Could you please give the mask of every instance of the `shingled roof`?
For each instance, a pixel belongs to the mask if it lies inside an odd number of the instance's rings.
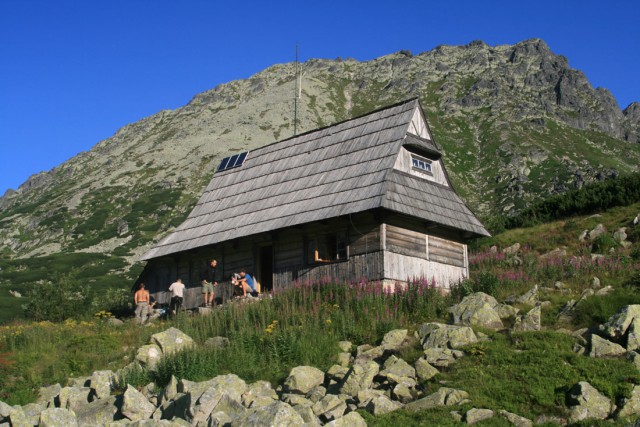
[[[146,260],[251,235],[315,221],[380,208],[388,209],[477,235],[490,235],[451,187],[427,181],[393,169],[397,157],[403,145],[418,146],[439,158],[440,152],[435,142],[411,134],[412,122],[417,113],[424,117],[417,98],[356,118],[265,146],[250,152],[241,167],[216,172],[197,204],[184,222],[141,258]]]

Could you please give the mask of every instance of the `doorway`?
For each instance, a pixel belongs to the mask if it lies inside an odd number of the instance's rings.
[[[262,246],[259,251],[259,276],[261,287],[261,292],[271,292],[273,289],[273,246]]]

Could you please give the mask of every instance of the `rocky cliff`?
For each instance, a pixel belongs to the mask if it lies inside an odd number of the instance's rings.
[[[609,91],[601,88],[594,89],[581,71],[570,68],[567,58],[554,54],[542,40],[532,39],[513,45],[489,46],[478,40],[465,46],[442,46],[416,55],[403,51],[365,62],[348,59],[312,59],[302,64],[302,85],[298,129],[299,133],[353,117],[413,96],[419,96],[458,191],[478,214],[512,213],[540,197],[578,187],[587,182],[637,170],[640,158],[640,104],[634,102],[622,111]],[[172,111],[164,111],[122,128],[112,136],[50,171],[34,175],[15,191],[9,190],[0,200],[0,240],[6,257],[30,257],[61,252],[91,252],[116,254],[131,262],[151,243],[181,221],[196,201],[222,157],[291,136],[293,132],[294,63],[273,66],[245,80],[232,81],[195,96],[186,106]]]

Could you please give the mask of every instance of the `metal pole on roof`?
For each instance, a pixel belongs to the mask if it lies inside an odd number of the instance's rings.
[[[295,80],[294,107],[294,136],[298,135],[297,134],[297,117],[298,95],[298,46],[296,43],[295,58]]]

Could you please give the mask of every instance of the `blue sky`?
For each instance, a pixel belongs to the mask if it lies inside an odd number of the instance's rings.
[[[228,81],[245,78],[273,64],[293,61],[296,42],[300,49],[300,59],[350,57],[364,61],[405,49],[417,54],[441,44],[458,45],[481,39],[490,45],[511,44],[534,37],[544,39],[554,52],[568,57],[570,66],[582,70],[594,86],[610,89],[622,108],[640,99],[640,30],[640,2],[631,0],[450,1],[407,0],[403,1],[262,1],[74,0],[0,0],[0,194],[23,183],[31,174],[50,169],[115,133],[118,128],[164,109],[175,109],[187,103],[194,95]]]

